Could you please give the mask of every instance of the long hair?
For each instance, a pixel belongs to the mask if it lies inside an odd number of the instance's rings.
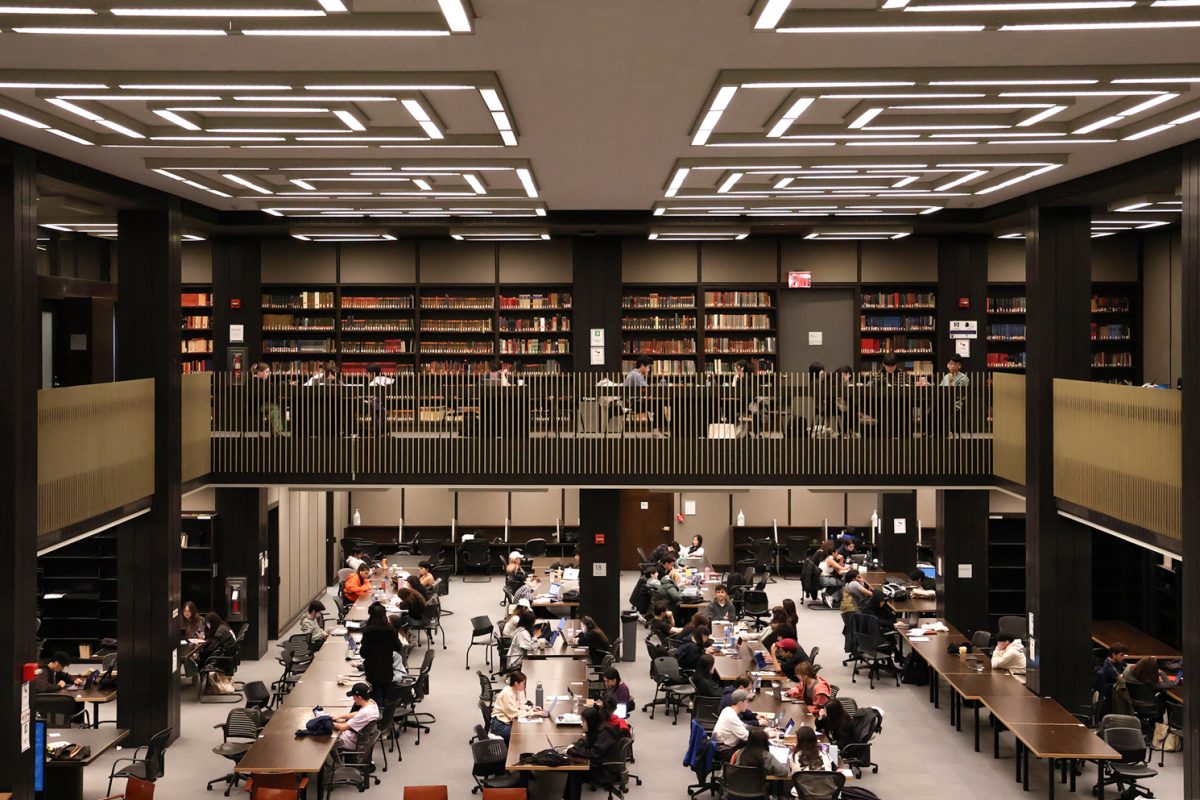
[[[582,616],[581,623],[584,629],[593,633],[599,636],[605,647],[609,646],[610,642],[607,636],[603,630],[595,621],[591,616]]]
[[[799,617],[798,619],[797,608],[794,600],[790,598],[786,598],[782,600],[782,606],[791,624],[798,625]]]
[[[593,705],[588,705],[581,713],[581,717],[585,725],[585,735],[589,745],[594,744],[597,736],[606,720],[600,708]]]
[[[427,602],[426,601],[424,594],[407,586],[399,586],[398,595],[402,603],[412,604],[423,610]]]
[[[796,745],[793,752],[797,763],[803,768],[812,769],[821,769],[824,765],[816,733],[813,729],[806,727],[800,727],[797,733]]]

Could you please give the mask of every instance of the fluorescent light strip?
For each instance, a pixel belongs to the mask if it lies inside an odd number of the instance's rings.
[[[161,90],[216,91],[285,91],[294,89],[291,85],[259,84],[200,84],[178,83],[156,83],[152,84],[121,84],[119,88],[129,90]],[[211,98],[191,98],[207,100]],[[220,100],[220,97],[210,99]],[[190,99],[185,97],[180,99]]]
[[[41,15],[96,15],[95,11],[87,8],[73,7],[16,6],[0,6],[0,14]]]
[[[1103,118],[1072,131],[1072,135],[1083,135],[1120,121],[1124,118],[1119,114]]]
[[[976,192],[975,195],[985,195],[1008,187],[1056,169],[1062,165],[1054,164],[1050,164],[1039,168],[1032,171]]]
[[[311,37],[322,38],[355,37],[371,38],[376,37],[438,37],[451,35],[448,30],[421,29],[360,29],[338,28],[286,28],[282,29],[243,29],[241,33],[248,36],[281,37]]]
[[[347,12],[348,8],[344,4],[343,0],[318,0],[324,11],[337,13],[338,12]]]
[[[690,171],[690,168],[679,168],[676,172],[672,180],[665,193],[665,197],[674,197],[683,183]]]
[[[268,17],[272,18],[325,17],[324,11],[313,9],[298,9],[208,8],[112,8],[109,12],[115,16],[128,17],[204,17],[237,18]]]
[[[1174,127],[1172,123],[1167,123],[1154,126],[1123,138],[1124,141],[1134,141],[1154,135]]]
[[[928,85],[935,86],[987,86],[998,85],[1002,86],[1015,85],[1090,85],[1098,83],[1098,79],[1010,79],[1006,80],[964,80],[930,81]]]
[[[1129,117],[1137,114],[1179,97],[1178,93],[1167,93],[1150,99],[1119,113],[1121,117]]]
[[[1146,29],[1171,29],[1200,27],[1200,19],[1195,20],[1172,20],[1137,22],[1097,22],[1075,23],[1045,23],[1009,24],[1001,26],[1000,31],[1067,31],[1090,30],[1123,30]]]
[[[61,99],[71,100],[106,101],[110,102],[123,101],[135,102],[202,101],[219,101],[223,98],[216,96],[161,95],[63,95]]]
[[[333,114],[347,126],[351,130],[358,132],[365,131],[366,127],[352,112],[342,109],[334,110]]]
[[[144,36],[226,36],[226,31],[218,29],[188,28],[175,29],[163,28],[127,28],[105,27],[86,28],[66,27],[20,27],[11,29],[16,33],[29,34],[67,35],[121,35]]]
[[[69,101],[57,98],[50,98],[46,101],[67,111],[90,121],[96,122],[100,121],[102,117]]]
[[[1161,77],[1157,78],[1134,78],[1114,79],[1110,82],[1116,84],[1158,83],[1200,83],[1200,77]]]
[[[1079,0],[1062,2],[1021,2],[987,3],[934,4],[910,7],[905,11],[914,12],[1005,12],[1011,11],[1080,10],[1121,9],[1137,5],[1133,0]]]
[[[717,190],[718,193],[726,193],[743,177],[743,173],[735,172],[730,175],[721,185]]]
[[[298,186],[303,189],[310,191],[316,191],[316,187],[306,181],[299,179],[290,179],[290,182]]]
[[[983,25],[946,25],[905,25],[853,26],[789,27],[776,29],[781,33],[833,34],[936,33],[965,32],[980,32],[987,28]]]
[[[470,174],[465,174],[463,177],[464,179],[478,195],[485,195],[487,192],[486,188],[478,178],[477,176]]]
[[[1054,105],[1017,123],[1016,127],[1029,127],[1045,120],[1065,110],[1068,106],[1060,105]]]
[[[389,96],[351,95],[306,95],[299,94],[290,96],[271,95],[267,96],[242,95],[234,96],[234,100],[241,102],[245,101],[258,102],[396,102],[398,98]]]
[[[764,4],[761,12],[754,25],[755,30],[771,30],[775,28],[784,14],[790,6],[790,0],[767,0]]]
[[[118,123],[105,119],[100,119],[96,121],[102,125],[131,138],[142,139],[147,138],[143,134]]]
[[[965,183],[981,178],[987,175],[987,170],[977,170],[963,175],[935,188],[935,192],[945,192]]]
[[[862,129],[885,109],[882,107],[874,107],[865,111],[854,120],[847,125],[851,129]]]
[[[54,128],[48,128],[48,132],[69,140],[76,143],[89,146],[94,145],[94,142],[89,141],[73,134]]]
[[[201,127],[182,116],[172,111],[168,110],[156,109],[153,113],[187,130],[194,131],[202,130]]]
[[[491,112],[503,111],[504,107],[496,90],[491,88],[484,88],[479,90],[487,108]]]
[[[425,192],[428,192],[432,190],[431,184],[427,181],[423,179],[415,179],[414,183]]]
[[[516,172],[519,179],[526,192],[528,197],[534,198],[538,197],[538,191],[533,179],[530,171],[525,168],[518,168]]]
[[[232,172],[226,172],[221,174],[225,179],[262,194],[267,195],[274,194],[271,190],[259,185]]]
[[[202,113],[229,113],[246,114],[269,113],[329,113],[329,109],[315,106],[297,107],[259,107],[231,105],[227,106],[173,106],[169,110]]]
[[[202,143],[207,142],[281,142],[286,141],[285,137],[249,136],[152,136],[151,141],[173,141],[196,142]]]
[[[449,30],[455,33],[472,33],[471,21],[463,0],[438,0],[439,7],[446,21]]]
[[[807,97],[798,99],[772,128],[766,135],[771,138],[777,138],[783,135],[794,122],[815,100],[815,98]]]
[[[884,4],[880,7],[884,10],[892,10],[905,8],[909,5],[909,0],[885,0]]]

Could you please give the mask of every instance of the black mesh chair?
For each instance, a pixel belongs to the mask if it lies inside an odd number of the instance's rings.
[[[67,695],[48,693],[40,693],[34,696],[33,703],[34,710],[41,714],[45,718],[47,728],[69,728],[74,727],[77,710],[77,704],[73,697]]]
[[[743,767],[727,763],[722,768],[721,785],[722,797],[728,800],[764,800],[767,796],[767,787],[765,771],[760,767]]]
[[[460,570],[464,582],[490,582],[489,566],[490,556],[490,546],[486,540],[477,536],[461,544],[459,551],[459,562]],[[476,579],[468,581],[472,576]],[[472,574],[478,571],[478,575]]]
[[[722,698],[699,695],[693,697],[693,719],[702,726],[707,733],[711,733],[719,717]]]
[[[811,545],[807,539],[789,538],[780,555],[781,560],[780,575],[788,580],[799,580],[803,570],[803,565],[808,558]],[[792,566],[798,568],[798,574],[790,578],[784,573],[787,566]]]
[[[253,681],[246,684],[243,690],[243,694],[245,698],[245,708],[253,710],[258,714],[263,724],[270,721],[274,712],[271,707],[272,696],[266,684],[261,681]]]
[[[755,630],[760,630],[765,626],[771,615],[770,607],[767,592],[755,589],[749,589],[742,592],[741,618],[752,623]]]
[[[507,744],[501,739],[492,739],[485,732],[470,744],[473,762],[471,775],[476,785],[472,788],[472,795],[489,788],[515,788],[521,785],[522,778],[506,771],[507,753]]]
[[[435,578],[434,592],[439,599],[440,614],[443,616],[452,616],[454,612],[444,607],[445,603],[440,599],[448,596],[450,589],[450,578],[453,572],[453,565],[437,565],[431,571]]]
[[[711,763],[707,758],[693,758],[692,770],[697,782],[687,787],[687,793],[689,797],[695,797],[706,792],[711,792],[715,797],[719,787],[713,777],[716,765],[715,758]],[[698,752],[707,752],[712,745],[711,735],[706,732],[699,742]]]
[[[1100,779],[1097,787],[1098,793],[1102,794],[1105,787],[1111,785],[1116,786],[1118,795],[1123,800],[1129,800],[1134,797],[1154,797],[1153,792],[1146,787],[1138,784],[1138,780],[1145,780],[1155,777],[1158,773],[1146,763],[1146,740],[1139,727],[1119,727],[1105,726],[1103,720],[1101,738],[1122,756],[1119,761],[1100,761]],[[1118,715],[1109,715],[1106,720]]]
[[[547,542],[545,538],[531,538],[522,547],[522,552],[527,558],[544,557],[547,552]]]
[[[762,539],[750,541],[750,556],[737,562],[737,568],[753,567],[756,575],[766,574],[770,572],[775,560],[776,546],[774,542],[769,539]]]
[[[470,622],[472,627],[471,640],[466,651],[465,668],[469,670],[469,660],[471,648],[475,646],[485,646],[485,659],[490,672],[492,668],[492,650],[498,644],[498,639],[494,624],[487,615],[473,617]]]
[[[812,771],[796,772],[791,778],[799,800],[838,800],[841,796],[842,790],[845,784],[845,776],[838,772]]]
[[[1169,700],[1166,703],[1166,718],[1167,732],[1162,738],[1160,750],[1160,767],[1165,767],[1165,756],[1167,739],[1170,734],[1184,735],[1184,708],[1182,704]]]
[[[352,785],[361,792],[366,790],[373,780],[377,786],[380,782],[380,778],[374,774],[373,752],[380,736],[380,731],[376,722],[371,722],[358,732],[356,746],[352,751],[335,746],[331,752],[331,761],[327,763],[326,776],[323,783],[327,792],[340,785]]]
[[[665,656],[654,659],[651,666],[651,676],[655,683],[655,692],[654,699],[643,707],[643,711],[650,709],[650,719],[654,718],[654,708],[660,701],[659,694],[662,693],[662,701],[667,712],[674,711],[672,725],[676,725],[678,721],[678,714],[680,706],[695,694],[695,690],[683,676],[677,660],[671,656]]]
[[[893,638],[883,635],[879,619],[869,614],[857,613],[851,619],[852,629],[858,658],[852,671],[852,682],[856,682],[859,667],[867,667],[870,687],[874,690],[874,683],[881,669],[889,671],[895,676],[896,686],[900,685],[900,669],[896,662],[897,655]]]
[[[173,732],[173,728],[167,728],[153,735],[147,745],[136,748],[132,757],[118,759],[112,762],[106,795],[112,795],[112,783],[114,779],[134,777],[152,782],[165,774],[165,752]]]
[[[1162,720],[1162,707],[1160,703],[1158,689],[1153,685],[1139,683],[1126,680],[1126,686],[1135,714],[1141,723],[1143,733],[1148,734],[1152,732],[1155,724]]]
[[[237,771],[237,765],[256,742],[260,731],[260,718],[255,710],[243,708],[235,708],[230,710],[225,722],[213,727],[222,730],[223,738],[222,742],[212,749],[212,752],[233,762],[233,769],[227,774],[208,782],[207,788],[210,792],[213,785],[222,782],[226,783],[225,796],[229,796],[233,787],[238,784],[241,778]]]

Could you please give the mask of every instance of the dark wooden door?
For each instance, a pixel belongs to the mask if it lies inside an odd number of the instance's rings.
[[[276,640],[279,636],[279,595],[280,583],[279,560],[279,509],[277,504],[269,508],[267,517],[268,523],[268,626],[269,637]]]
[[[663,542],[670,541],[674,535],[674,506],[672,493],[637,490],[622,490],[620,504],[621,546],[621,570],[637,570],[639,560],[636,548],[641,547],[647,554]]]

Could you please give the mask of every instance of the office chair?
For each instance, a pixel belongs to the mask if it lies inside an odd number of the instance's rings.
[[[1158,773],[1146,763],[1146,740],[1139,728],[1123,727],[1104,727],[1102,734],[1103,741],[1122,755],[1119,761],[1100,761],[1100,776],[1096,791],[1102,792],[1105,786],[1113,785],[1117,786],[1118,796],[1124,800],[1137,796],[1152,798],[1154,793],[1137,781],[1155,777]]]
[[[783,567],[790,566],[800,567],[801,575],[803,571],[803,565],[809,556],[810,544],[808,539],[790,538],[786,541],[786,545],[781,554],[782,560],[780,574],[785,580],[800,580],[800,575],[789,578],[784,572]]]
[[[467,648],[465,662],[465,669],[469,670],[469,660],[471,648],[475,646],[485,646],[485,660],[490,672],[492,665],[492,649],[498,644],[498,638],[494,624],[487,615],[473,617],[470,622],[472,628],[471,639]]]
[[[412,625],[409,629],[416,634],[415,643],[419,645],[422,632],[425,636],[427,647],[434,647],[434,634],[440,632],[442,640],[443,649],[447,649],[444,630],[440,620],[441,615],[447,613],[442,610],[437,595],[426,604],[425,611],[425,620],[421,623]]]
[[[1154,685],[1133,682],[1126,680],[1125,685],[1132,702],[1134,712],[1141,723],[1141,729],[1144,734],[1152,732],[1154,725],[1162,719],[1162,708],[1159,703],[1158,690]]]
[[[873,773],[878,773],[879,766],[871,760],[871,748],[873,740],[881,731],[883,718],[881,713],[873,707],[859,708],[854,716],[854,728],[861,741],[843,746],[840,752],[841,757],[850,767],[856,778],[861,778],[862,771],[867,767],[871,767]]]
[[[381,779],[373,774],[375,769],[372,756],[380,735],[380,731],[377,722],[373,721],[358,732],[355,749],[351,750],[344,749],[335,745],[331,751],[332,763],[327,762],[327,777],[324,782],[327,795],[335,787],[341,785],[350,785],[364,792],[373,779],[375,785],[379,785]]]
[[[607,792],[607,800],[613,800],[614,795],[622,799],[628,791],[628,782],[631,777],[639,787],[642,783],[641,778],[628,772],[628,766],[633,760],[633,738],[622,738],[618,744],[618,754],[615,760],[601,762],[600,771],[596,784]]]
[[[838,800],[845,784],[845,776],[839,772],[807,771],[796,772],[791,778],[799,800]]]
[[[402,694],[402,688],[393,684],[389,686],[385,694],[384,702],[380,708],[380,717],[377,723],[379,734],[377,742],[383,758],[382,772],[388,772],[388,751],[396,752],[395,717],[396,710],[403,700]],[[402,761],[402,751],[398,756],[398,762]]]
[[[807,609],[830,609],[830,606],[820,601],[824,590],[820,583],[820,575],[819,568],[810,560],[806,560],[801,569],[801,580],[804,597],[809,598],[809,602],[804,603]]]
[[[442,540],[434,539],[428,539],[417,542],[417,548],[420,555],[436,563],[440,563],[441,550],[444,543]]]
[[[471,775],[475,785],[472,789],[472,795],[484,791],[487,798],[489,789],[493,790],[520,786],[522,780],[520,776],[506,771],[508,745],[501,739],[494,739],[488,736],[485,731],[483,737],[471,743],[472,765]]]
[[[112,781],[116,778],[126,778],[133,777],[152,782],[165,773],[165,751],[173,731],[171,727],[154,734],[147,745],[136,748],[132,757],[115,759],[111,766],[106,794],[111,794]]]
[[[742,604],[740,618],[751,621],[756,632],[762,630],[771,615],[770,607],[767,592],[755,589],[749,589],[742,592]]]
[[[674,709],[672,725],[677,725],[679,707],[695,694],[695,689],[682,675],[678,662],[673,656],[663,656],[654,659],[651,666],[651,677],[655,682],[655,692],[654,699],[643,707],[643,711],[650,710],[650,718],[654,719],[654,707],[660,703],[659,692],[663,693],[664,710],[670,713]]]
[[[463,582],[490,582],[490,575],[488,571],[488,563],[490,559],[490,546],[487,541],[478,537],[465,542],[459,547],[460,569]],[[482,577],[483,580],[467,581],[473,570],[480,570],[480,575],[474,577]]]
[[[245,699],[245,708],[255,711],[264,725],[270,720],[274,713],[271,707],[271,694],[265,683],[261,681],[254,681],[246,684],[243,691]]]
[[[127,781],[124,792],[118,795],[113,795],[101,799],[103,800],[153,800],[154,795],[155,783],[151,781],[147,781],[134,777],[129,777]]]
[[[701,725],[705,732],[711,734],[720,714],[720,705],[722,698],[699,695],[693,697],[692,719]]]
[[[992,637],[991,633],[985,630],[977,630],[972,634],[971,643],[971,647],[976,650],[991,657],[991,645]]]
[[[74,727],[77,706],[74,698],[66,695],[47,693],[40,693],[34,696],[33,705],[35,710],[45,718],[47,728],[61,729]]]
[[[1007,633],[1024,641],[1028,636],[1028,619],[1024,616],[1011,615],[1013,616],[1001,616],[998,621],[998,631],[1002,633]]]
[[[872,690],[880,669],[891,671],[895,678],[896,686],[900,685],[900,669],[896,663],[896,653],[894,640],[883,635],[878,617],[863,613],[859,613],[852,616],[853,632],[858,658],[852,671],[852,682],[856,682],[859,667],[867,667],[869,682]]]
[[[241,778],[236,769],[239,762],[257,741],[260,728],[260,720],[256,712],[245,708],[235,708],[230,710],[225,722],[213,727],[222,730],[223,739],[220,744],[212,748],[212,752],[233,762],[233,769],[227,774],[208,782],[207,789],[211,791],[213,785],[222,782],[226,784],[225,796],[229,796],[233,787],[238,784]]]
[[[1160,750],[1160,767],[1164,767],[1167,738],[1172,734],[1182,736],[1184,732],[1184,709],[1183,705],[1168,699],[1166,703],[1166,720],[1167,732],[1162,738]]]
[[[529,539],[523,546],[522,552],[528,558],[542,557],[546,556],[547,550],[547,540],[543,537]]]
[[[436,718],[433,714],[417,711],[419,704],[429,692],[429,677],[435,653],[432,649],[426,649],[420,669],[415,675],[411,674],[397,684],[401,690],[401,702],[398,706],[395,713],[396,727],[403,729],[416,729],[417,733],[415,744],[419,746],[422,733],[431,733],[430,724],[436,722]]]
[[[685,788],[690,799],[706,792],[711,792],[715,798],[719,787],[713,777],[717,762],[714,744],[709,733],[702,730],[697,730],[699,723],[693,720],[689,738],[696,741],[696,748],[691,752],[692,760],[690,765],[685,762],[685,766],[690,766],[697,782],[689,785]],[[712,758],[708,757],[708,753],[712,753]]]
[[[337,570],[336,579],[339,586],[343,586],[350,575],[354,574],[354,570],[348,567]]]
[[[764,800],[767,796],[767,789],[765,771],[760,767],[743,767],[728,763],[724,763],[722,770],[721,782],[722,796],[728,800]]]

